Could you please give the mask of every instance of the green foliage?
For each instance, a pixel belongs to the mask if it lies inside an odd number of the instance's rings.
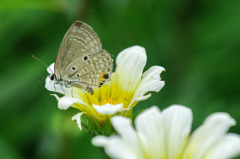
[[[135,106],[135,111],[143,109],[156,104],[161,110],[172,104],[181,104],[190,107],[193,111],[194,116],[193,129],[200,125],[207,116],[214,112],[228,112],[239,124],[240,120],[240,61],[240,20],[240,1],[226,1],[222,0],[202,1],[185,0],[181,1],[141,0],[137,1],[129,0],[114,1],[108,0],[99,1],[95,0],[56,0],[52,1],[42,0],[31,1],[23,0],[15,0],[11,1],[3,0],[0,3],[0,65],[1,69],[0,84],[0,117],[0,150],[1,158],[17,159],[26,158],[96,158],[100,159],[105,157],[100,151],[91,145],[89,135],[84,131],[80,132],[75,122],[71,122],[71,117],[79,112],[72,108],[67,111],[59,110],[57,106],[57,102],[44,87],[44,80],[37,82],[38,78],[48,75],[44,66],[30,56],[34,55],[49,65],[54,61],[61,41],[69,26],[76,20],[81,20],[92,26],[102,40],[103,48],[107,50],[115,57],[122,50],[133,45],[140,45],[146,48],[148,60],[145,70],[154,65],[162,65],[167,71],[162,73],[162,77],[166,84],[164,88],[158,93],[152,93],[152,97],[146,101],[140,102]],[[240,127],[235,125],[230,132],[240,133]]]
[[[112,135],[113,130],[110,119],[108,117],[104,125],[102,134],[105,136],[109,136]]]

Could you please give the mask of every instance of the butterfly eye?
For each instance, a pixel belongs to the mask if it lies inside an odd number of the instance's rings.
[[[55,76],[55,74],[54,74],[49,77],[51,78],[49,79],[54,80]]]
[[[71,67],[72,71],[76,70],[76,67],[72,66],[74,67]]]
[[[83,60],[84,59],[85,62],[88,58],[88,56],[84,56]]]

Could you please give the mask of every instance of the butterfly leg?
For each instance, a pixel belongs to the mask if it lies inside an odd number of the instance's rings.
[[[54,84],[54,89],[56,93],[56,87],[54,82],[53,86]]]
[[[60,86],[62,90],[64,95],[65,95],[65,91],[62,86],[61,84]]]
[[[56,86],[55,85],[56,83],[53,84],[54,88],[55,93],[56,91]],[[49,83],[50,85],[52,81],[53,83],[53,80],[50,80]]]
[[[50,79],[49,83],[50,85],[52,81]]]

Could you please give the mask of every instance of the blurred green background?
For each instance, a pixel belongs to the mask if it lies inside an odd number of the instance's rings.
[[[36,0],[32,1],[22,0],[1,0],[0,5],[0,64],[1,68],[0,83],[0,158],[8,159],[41,158],[79,158],[102,159],[107,157],[97,149],[91,145],[89,136],[84,131],[80,132],[76,123],[71,121],[71,117],[79,111],[72,108],[66,111],[57,109],[57,102],[44,87],[45,80],[38,82],[38,78],[43,77],[47,74],[45,66],[32,58],[32,54],[48,64],[54,62],[61,41],[68,28],[76,20],[81,20],[92,26],[102,40],[103,48],[107,50],[115,57],[121,50],[134,45],[140,45],[146,48],[148,60],[145,70],[154,65],[159,65],[165,67],[166,71],[161,75],[166,84],[164,88],[158,93],[153,93],[149,100],[141,102],[135,107],[135,111],[154,105],[158,106],[162,109],[172,104],[181,104],[190,107],[193,111],[194,116],[193,129],[199,126],[208,115],[214,112],[227,112],[237,121],[237,125],[231,128],[230,132],[240,133],[240,50],[240,1],[231,0],[227,1],[221,0],[182,0],[178,1],[150,0],[120,0],[116,1],[108,0]]]

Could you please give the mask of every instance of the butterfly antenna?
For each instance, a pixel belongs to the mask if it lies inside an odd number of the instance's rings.
[[[31,56],[34,58],[44,65],[48,68],[48,65],[33,55]],[[53,75],[54,73],[54,72],[49,68],[51,71]]]
[[[43,77],[38,79],[38,82],[40,82],[40,81],[50,75],[47,75]]]

